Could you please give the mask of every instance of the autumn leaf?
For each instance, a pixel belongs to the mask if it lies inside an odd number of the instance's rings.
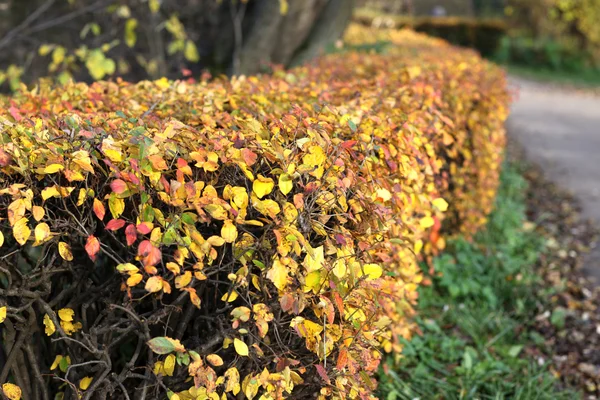
[[[0,306],[0,323],[3,323],[5,321],[7,314],[7,308],[6,306],[2,306],[1,308]]]
[[[163,280],[161,277],[157,276],[151,276],[147,281],[145,286],[145,290],[151,293],[160,292],[163,288]]]
[[[28,225],[28,218],[21,218],[14,224],[13,229],[13,236],[18,243],[22,246],[26,243],[29,238],[31,234],[31,230]]]
[[[87,239],[85,247],[85,249],[88,255],[92,261],[95,261],[97,253],[100,251],[100,243],[98,239],[93,235],[90,235]]]
[[[82,390],[87,390],[93,380],[93,377],[85,376],[87,377],[82,378],[79,383],[79,388]]]
[[[144,240],[139,244],[138,251],[138,255],[141,259],[144,266],[154,266],[158,264],[162,259],[162,255],[161,251],[148,240]]]
[[[93,210],[95,214],[99,220],[103,220],[105,215],[105,208],[102,202],[94,197],[93,204]]]
[[[163,364],[163,372],[164,370],[166,376],[173,376],[176,360],[176,356],[173,354],[169,354],[166,358]]]
[[[45,210],[43,207],[37,206],[33,206],[32,209],[32,213],[35,220],[39,222],[43,218],[45,214]]]
[[[265,177],[259,174],[253,183],[253,191],[260,200],[265,196],[271,193],[274,187],[274,183],[273,179]]]
[[[64,169],[64,166],[61,164],[50,164],[43,169],[43,172],[46,174],[53,174],[60,171]]]
[[[73,259],[73,255],[71,251],[70,247],[67,243],[63,242],[59,242],[58,245],[59,254],[64,260],[68,261],[72,261]]]
[[[108,230],[115,231],[121,229],[126,223],[124,220],[120,219],[112,219],[107,223],[106,228]]]
[[[37,246],[44,243],[45,242],[50,238],[50,227],[45,223],[40,223],[35,227],[34,232],[35,239],[34,246]]]
[[[237,338],[235,338],[233,343],[236,353],[241,356],[248,356],[249,354],[249,350],[247,345],[241,340]]]
[[[231,220],[226,220],[223,225],[222,229],[221,230],[221,236],[224,240],[225,242],[229,243],[233,243],[237,238],[238,234],[236,226],[233,224]]]
[[[4,236],[2,232],[0,230],[0,246],[1,248],[4,243]]]
[[[274,260],[273,265],[267,273],[267,278],[271,280],[276,287],[280,290],[284,290],[286,288],[288,281],[288,270],[285,265],[283,265],[278,259]]]
[[[435,207],[442,212],[448,211],[447,210],[449,205],[448,204],[443,198],[437,198],[432,201],[433,206]]]
[[[426,229],[431,227],[434,226],[435,222],[433,218],[429,216],[421,218],[420,220],[420,224],[421,228]]]
[[[53,322],[49,316],[47,315],[49,314],[45,314],[43,320],[43,322],[45,326],[45,334],[48,336],[52,335],[55,332],[56,328]]]
[[[4,383],[2,386],[2,390],[5,396],[10,400],[20,400],[22,395],[22,392],[20,387],[11,383]]]
[[[135,225],[131,224],[130,224],[126,227],[125,232],[127,245],[130,246],[134,244],[137,239],[137,234]]]
[[[58,311],[58,315],[60,319],[60,320],[64,321],[69,322],[73,321],[74,311],[73,309],[67,308],[63,308]]]
[[[148,345],[153,352],[160,355],[164,354],[168,354],[174,352],[178,352],[180,353],[185,352],[185,347],[181,344],[179,340],[174,339],[167,337],[157,337],[148,341]]]
[[[216,367],[222,366],[223,364],[224,363],[222,358],[216,354],[209,354],[207,357],[207,361],[212,365]]]
[[[292,177],[288,174],[281,174],[278,180],[278,184],[279,188],[282,193],[282,194],[286,195],[291,192],[293,188],[293,184]]]
[[[117,194],[121,194],[125,192],[127,189],[127,185],[123,180],[119,179],[115,179],[115,180],[111,182],[110,186],[113,192]]]
[[[176,277],[175,280],[175,287],[180,289],[181,288],[188,286],[192,279],[192,275],[191,271],[186,271],[181,275]]]

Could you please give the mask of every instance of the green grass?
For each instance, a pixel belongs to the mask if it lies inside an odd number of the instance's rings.
[[[585,88],[596,87],[600,87],[600,71],[592,70],[588,70],[577,72],[558,71],[547,69],[540,69],[532,67],[510,65],[505,67],[510,74],[542,82],[562,84],[570,85]]]
[[[514,166],[507,165],[504,170],[495,209],[485,230],[479,233],[472,243],[459,239],[451,242],[447,252],[435,260],[435,269],[440,276],[432,277],[432,285],[420,290],[418,325],[423,334],[406,343],[401,360],[396,362],[390,357],[380,375],[379,397],[386,400],[407,399],[486,399],[547,400],[575,399],[579,397],[577,393],[556,390],[555,381],[547,367],[524,355],[524,345],[542,344],[542,338],[527,327],[536,315],[537,306],[547,295],[539,284],[534,268],[536,260],[544,249],[544,239],[532,231],[525,217],[525,203],[526,183]]]

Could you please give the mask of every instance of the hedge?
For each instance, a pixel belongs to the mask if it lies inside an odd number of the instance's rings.
[[[492,57],[499,47],[502,39],[508,32],[508,26],[502,19],[494,18],[481,18],[460,16],[426,17],[414,17],[402,15],[387,15],[374,12],[368,9],[357,9],[354,16],[354,21],[365,26],[381,28],[409,28],[428,35],[445,39],[455,45],[472,48],[476,50],[485,57]]]
[[[352,25],[347,38],[350,43],[370,35],[384,35],[394,46],[384,55],[351,52],[328,55],[291,71],[276,69],[272,75],[180,81],[71,83],[56,89],[45,83],[3,99],[0,108],[0,317],[2,332],[0,383],[7,398],[41,399],[62,398],[104,399],[151,398],[188,399],[373,398],[376,371],[383,352],[400,351],[402,340],[414,334],[413,309],[422,277],[418,263],[444,247],[444,235],[474,233],[486,220],[498,183],[508,99],[503,72],[474,54],[409,31],[370,32]]]

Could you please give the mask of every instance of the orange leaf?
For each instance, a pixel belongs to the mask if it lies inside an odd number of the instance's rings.
[[[85,244],[85,249],[87,253],[92,261],[95,261],[96,257],[96,254],[99,252],[100,248],[100,243],[98,239],[93,235],[90,235],[87,239],[86,246]]]
[[[99,220],[103,220],[103,219],[105,215],[105,208],[102,202],[99,200],[95,198],[93,202],[93,210],[95,214]]]
[[[159,263],[162,258],[162,254],[160,250],[156,247],[148,240],[143,240],[140,244],[138,248],[138,256],[140,256],[145,267],[146,266],[153,266]]]

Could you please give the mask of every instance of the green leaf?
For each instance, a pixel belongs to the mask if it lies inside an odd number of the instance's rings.
[[[356,132],[357,128],[356,124],[351,120],[349,120],[348,123],[349,126],[352,131],[352,132]]]
[[[196,45],[191,40],[187,40],[185,44],[185,46],[184,55],[187,60],[191,62],[198,62],[200,58],[199,55]]]
[[[138,25],[138,21],[134,18],[131,18],[126,21],[125,26],[125,37],[124,39],[127,46],[131,48],[134,47],[137,40],[137,36],[135,31]]]

